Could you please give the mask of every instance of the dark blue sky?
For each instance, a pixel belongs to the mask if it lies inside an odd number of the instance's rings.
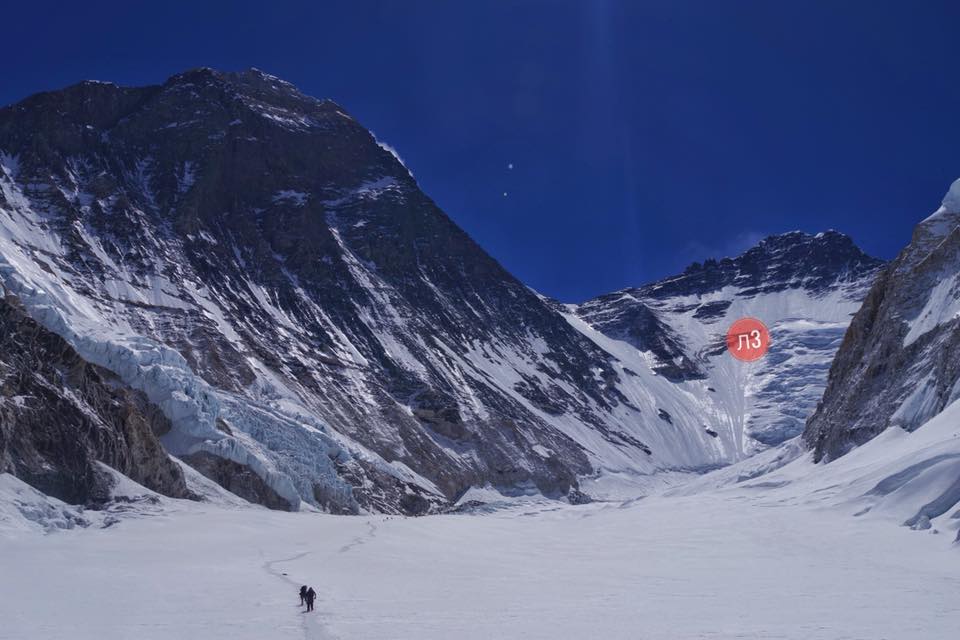
[[[744,1],[420,2],[153,2],[154,10],[135,2],[1,2],[0,11],[4,34],[0,103],[14,102],[34,92],[92,78],[127,84],[156,84],[175,72],[202,65],[232,70],[255,66],[291,81],[307,93],[336,100],[401,154],[427,193],[508,269],[540,291],[569,302],[675,273],[693,260],[738,253],[763,235],[797,229],[813,232],[833,228],[849,233],[867,252],[889,259],[908,241],[912,226],[936,207],[952,180],[960,176],[960,2]]]

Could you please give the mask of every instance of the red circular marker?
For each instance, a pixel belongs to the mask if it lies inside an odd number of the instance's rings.
[[[765,324],[756,318],[747,317],[736,320],[731,326],[727,333],[726,340],[728,351],[736,358],[742,361],[751,362],[763,357],[767,353],[770,343],[770,334]]]

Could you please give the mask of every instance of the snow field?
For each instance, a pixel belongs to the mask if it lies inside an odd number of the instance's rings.
[[[167,500],[165,510],[136,513],[107,529],[74,529],[47,535],[19,529],[0,534],[0,638],[142,639],[187,638],[485,639],[489,638],[671,640],[739,638],[905,640],[954,638],[960,609],[960,548],[953,541],[960,519],[950,517],[957,507],[931,518],[931,528],[918,532],[900,524],[950,490],[960,452],[960,404],[955,404],[923,428],[910,434],[893,429],[830,465],[816,465],[793,443],[708,475],[664,480],[646,497],[576,506],[539,499],[505,501],[478,513],[414,518],[378,516],[340,517]],[[303,614],[296,593],[299,584],[312,584],[320,593],[315,614]]]

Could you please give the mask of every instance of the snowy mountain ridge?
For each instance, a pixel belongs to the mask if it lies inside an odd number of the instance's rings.
[[[563,309],[519,283],[450,221],[422,191],[397,158],[337,104],[303,95],[293,86],[254,69],[231,74],[201,68],[174,76],[160,86],[133,88],[90,82],[32,97],[0,111],[0,280],[38,322],[67,341],[85,360],[109,370],[160,408],[173,427],[160,438],[167,450],[208,477],[252,500],[293,509],[304,505],[344,513],[372,510],[423,514],[449,505],[472,486],[582,500],[581,480],[611,474],[637,475],[672,469],[701,470],[722,466],[795,435],[822,388],[829,359],[880,263],[862,254],[842,233],[776,235],[738,258],[697,264],[679,277]],[[721,352],[726,325],[741,314],[764,317],[777,338],[764,363],[744,367]],[[264,487],[238,480],[252,473]]]
[[[618,356],[639,372],[649,368],[685,392],[691,412],[689,419],[719,434],[729,434],[734,461],[800,434],[806,418],[820,399],[828,367],[853,314],[883,263],[862,253],[846,235],[831,231],[814,235],[797,232],[768,237],[738,257],[692,264],[683,274],[641,287],[602,296],[575,308],[575,313],[608,337],[622,343]],[[759,318],[768,325],[773,339],[770,354],[756,363],[739,363],[726,354],[725,332],[735,319],[746,316]]]

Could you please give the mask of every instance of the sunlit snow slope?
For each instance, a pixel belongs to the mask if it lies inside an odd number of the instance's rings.
[[[621,390],[628,397],[649,396],[667,429],[672,428],[698,440],[687,445],[692,449],[714,446],[716,464],[729,463],[799,435],[823,392],[829,366],[850,321],[882,263],[862,253],[847,236],[833,231],[814,235],[795,232],[768,238],[739,257],[694,264],[682,275],[638,288],[613,293],[571,308],[570,321],[617,359]],[[772,342],[767,356],[757,362],[743,363],[726,352],[725,333],[738,317],[757,317],[769,327]]]
[[[353,518],[275,512],[163,499],[159,508],[135,497],[146,492],[126,485],[128,514],[108,529],[79,528],[78,517],[100,523],[100,514],[84,514],[39,495],[12,477],[0,475],[0,638],[155,639],[178,637],[228,638],[475,639],[622,639],[691,640],[761,638],[797,640],[954,638],[958,614],[960,514],[932,507],[960,498],[955,485],[960,459],[960,404],[956,403],[915,433],[891,430],[836,462],[818,465],[793,442],[705,476],[661,496],[576,506],[538,499],[489,506],[469,513],[413,518],[370,516]],[[303,614],[295,593],[301,583],[315,586],[320,597],[314,614]],[[46,596],[51,583],[70,585],[70,596],[58,598],[57,615],[50,615]]]

